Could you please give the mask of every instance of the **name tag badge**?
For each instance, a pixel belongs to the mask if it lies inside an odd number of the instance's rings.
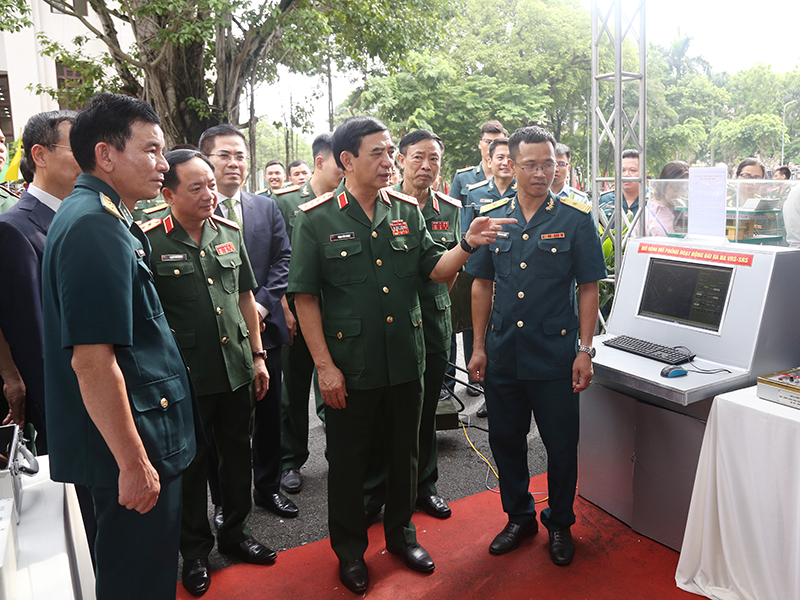
[[[394,236],[406,235],[410,233],[408,225],[404,220],[393,220],[390,225],[392,232]]]
[[[330,242],[346,240],[355,239],[355,235],[354,232],[346,232],[340,233],[330,235]]]
[[[188,260],[187,254],[168,254],[164,255],[161,255],[161,260],[164,262],[168,262],[183,261]]]
[[[483,198],[479,199],[480,204],[481,203],[489,203],[493,202],[493,199],[489,198]]]
[[[497,232],[497,236],[495,236],[499,239],[508,239],[510,234],[508,231],[502,231],[502,230]]]
[[[215,246],[215,250],[217,251],[218,255],[223,255],[231,252],[235,252],[235,248],[232,242],[229,242]]]
[[[431,225],[433,230],[438,231],[446,231],[450,229],[450,223],[447,221],[433,221]]]
[[[136,248],[135,251],[138,258],[144,258],[146,254],[144,250],[141,248]]]
[[[558,233],[542,234],[540,238],[544,240],[549,239],[564,238],[565,234],[562,232]]]

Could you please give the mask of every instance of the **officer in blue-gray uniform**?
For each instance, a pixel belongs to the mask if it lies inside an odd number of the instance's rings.
[[[56,481],[86,484],[93,498],[97,520],[96,555],[96,597],[100,600],[175,599],[181,508],[181,474],[193,458],[196,446],[190,380],[155,289],[150,268],[150,243],[128,212],[139,198],[156,197],[168,165],[162,154],[164,141],[159,118],[146,102],[125,96],[100,93],[77,118],[70,132],[70,145],[82,174],[54,217],[47,236],[42,271],[44,334],[45,397],[51,477]]]
[[[548,455],[549,506],[540,516],[550,535],[550,556],[555,564],[568,565],[575,553],[570,528],[575,520],[573,505],[577,479],[578,393],[588,387],[592,377],[592,340],[598,313],[598,280],[606,276],[602,250],[590,206],[573,201],[556,199],[549,190],[555,169],[555,140],[550,133],[536,126],[517,130],[509,139],[510,161],[517,175],[518,194],[483,208],[482,213],[492,217],[514,217],[518,223],[506,226],[495,242],[479,250],[466,269],[475,276],[473,296],[474,351],[468,368],[473,379],[484,381],[490,428],[489,441],[498,466],[502,504],[510,521],[489,547],[492,554],[503,554],[517,548],[525,537],[538,531],[534,500],[528,490],[527,438],[532,411]]]
[[[599,199],[599,207],[605,214],[613,226],[614,212],[615,208],[621,199],[622,208],[625,214],[631,213],[633,215],[637,214],[639,207],[639,195],[640,187],[638,182],[634,181],[622,182],[623,193],[619,196],[615,189],[602,194]],[[621,171],[622,177],[639,177],[640,173],[639,154],[637,150],[629,148],[623,151],[621,159]]]
[[[572,187],[567,183],[571,169],[571,151],[570,147],[562,143],[557,143],[555,151],[556,155],[556,169],[553,182],[551,185],[551,192],[558,198],[564,198],[590,204],[590,201],[584,193]]]

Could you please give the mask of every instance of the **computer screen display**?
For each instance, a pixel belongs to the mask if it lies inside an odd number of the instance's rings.
[[[651,258],[639,308],[639,315],[716,332],[719,331],[731,283],[733,268],[655,258]]]

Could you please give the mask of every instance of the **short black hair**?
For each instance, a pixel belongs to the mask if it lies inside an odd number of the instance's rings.
[[[84,172],[91,173],[96,167],[95,148],[98,143],[106,143],[122,152],[132,135],[132,125],[136,122],[160,125],[161,119],[149,104],[140,99],[120,94],[100,93],[89,100],[86,108],[76,118],[70,131],[70,143],[75,160]]]
[[[19,165],[19,171],[24,181],[29,184],[33,183],[33,178],[34,174],[32,170],[29,165],[30,164],[26,156],[24,154],[21,158]]]
[[[509,144],[509,139],[506,137],[500,137],[495,139],[490,143],[489,150],[489,156],[491,159],[494,155],[497,146],[503,145],[508,146]]]
[[[201,151],[192,149],[174,149],[167,153],[165,156],[170,168],[164,175],[162,187],[168,188],[174,192],[180,183],[177,173],[177,166],[181,164],[185,163],[194,158],[199,158],[205,162],[211,169],[212,173],[215,171],[214,166],[211,162]]]
[[[766,170],[764,164],[758,159],[754,157],[748,157],[741,161],[737,167],[736,172],[736,178],[738,178],[745,167],[752,166],[757,166],[761,169],[762,173],[762,178],[766,175]]]
[[[633,159],[640,160],[640,154],[638,150],[631,148],[624,150],[621,156],[622,159]]]
[[[73,124],[78,113],[74,111],[60,110],[39,113],[31,117],[26,124],[22,134],[22,142],[28,170],[32,173],[37,169],[32,156],[32,148],[36,145],[47,147],[49,151],[53,151],[53,146],[59,143],[61,136],[59,129],[60,124],[66,122]],[[65,142],[65,146],[70,144],[68,138]]]
[[[508,137],[508,132],[502,125],[499,120],[489,120],[482,125],[481,130],[481,134],[488,133],[498,134],[502,134],[503,136]]]
[[[410,146],[429,139],[434,141],[439,145],[441,153],[444,153],[444,146],[440,137],[431,131],[426,129],[420,129],[409,132],[399,141],[399,154],[405,155],[406,149]]]
[[[310,166],[304,161],[300,159],[297,159],[293,161],[288,165],[287,174],[290,173],[293,168],[299,166],[304,165],[310,169]]]
[[[510,155],[513,160],[518,154],[520,143],[532,144],[545,142],[550,143],[555,152],[556,141],[554,137],[549,131],[537,126],[528,126],[516,130],[510,137],[508,142]]]
[[[776,169],[775,173],[782,173],[785,177],[787,179],[791,179],[791,175],[792,175],[791,169],[787,166],[781,166]]]
[[[246,142],[246,138],[240,129],[230,124],[224,123],[212,127],[206,130],[201,134],[198,145],[202,153],[207,155],[211,153],[214,145],[214,138],[221,136],[229,136],[234,135],[239,137]]]
[[[329,131],[321,134],[319,134],[314,140],[312,144],[312,154],[314,158],[323,154],[332,154],[333,150],[332,145],[332,135]]]
[[[565,156],[569,159],[571,159],[571,151],[570,147],[565,144],[561,143],[557,143],[555,147],[555,156]]]
[[[286,170],[283,165],[280,161],[279,159],[273,159],[269,161],[265,164],[265,169],[276,164],[280,166],[284,171],[285,172]]]
[[[332,139],[333,153],[338,167],[344,170],[344,166],[341,160],[340,156],[342,152],[347,151],[351,153],[354,157],[358,157],[358,153],[363,137],[373,134],[389,130],[381,121],[376,118],[367,116],[353,116],[342,122],[337,128],[333,134]]]

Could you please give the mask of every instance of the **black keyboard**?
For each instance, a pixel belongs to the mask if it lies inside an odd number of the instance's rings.
[[[604,345],[635,354],[661,362],[673,365],[677,365],[685,363],[692,360],[696,356],[687,351],[683,351],[627,336],[619,336],[606,340],[602,340]]]

